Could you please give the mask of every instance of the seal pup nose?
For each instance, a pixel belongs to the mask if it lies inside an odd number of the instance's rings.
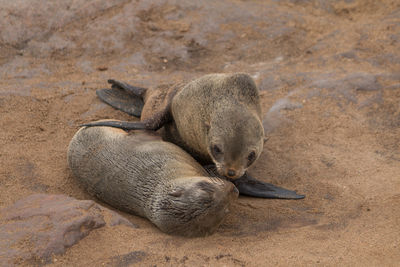
[[[236,172],[234,170],[230,169],[228,171],[228,176],[231,177],[235,176],[236,174]]]

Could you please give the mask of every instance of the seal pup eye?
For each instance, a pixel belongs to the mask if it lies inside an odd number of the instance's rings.
[[[216,145],[213,146],[213,151],[217,154],[221,153],[222,152],[220,148]]]
[[[256,155],[254,151],[250,152],[250,153],[247,158],[249,163],[249,166],[255,159]]]
[[[212,152],[214,156],[216,156],[222,154],[222,152],[221,148],[217,145],[213,145],[212,148]]]

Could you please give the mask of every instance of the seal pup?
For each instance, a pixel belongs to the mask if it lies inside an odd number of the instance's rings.
[[[270,198],[301,198],[305,196],[294,194],[286,194],[290,191],[282,191],[282,195],[272,189],[269,184],[256,180],[246,173],[247,168],[255,162],[263,150],[264,138],[264,131],[261,118],[261,108],[258,90],[253,80],[249,75],[241,73],[233,74],[214,74],[206,75],[185,85],[179,84],[170,87],[144,88],[132,86],[125,83],[113,80],[108,80],[112,85],[112,89],[104,89],[96,91],[99,98],[112,106],[135,116],[141,116],[141,122],[130,122],[112,121],[88,123],[83,126],[111,126],[127,130],[134,129],[142,129],[157,130],[164,126],[162,130],[164,140],[172,142],[183,148],[203,164],[215,164],[218,174],[229,178],[234,181],[239,179],[237,186],[241,194],[252,196]]]
[[[233,184],[220,178],[212,177],[186,152],[174,144],[163,141],[158,135],[142,131],[128,133],[120,129],[108,127],[80,128],[69,144],[68,153],[68,162],[74,176],[82,183],[89,193],[116,208],[147,218],[165,233],[191,237],[208,235],[213,233],[229,211],[230,204],[238,197],[238,191]]]

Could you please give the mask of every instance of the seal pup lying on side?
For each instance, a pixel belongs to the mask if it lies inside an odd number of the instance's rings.
[[[231,204],[238,196],[238,191],[233,184],[225,180],[210,176],[190,155],[174,144],[162,141],[160,137],[155,134],[139,131],[128,133],[120,129],[107,127],[80,128],[69,144],[68,153],[68,162],[74,176],[84,185],[88,192],[105,202],[118,209],[147,218],[165,233],[186,236],[203,236],[211,234],[215,231],[228,212]]]
[[[289,190],[285,190],[257,180],[248,175],[246,171],[257,159],[263,150],[264,134],[261,117],[261,108],[258,90],[253,80],[249,75],[241,73],[233,74],[214,74],[206,75],[185,85],[179,84],[175,86],[151,88],[147,89],[133,86],[113,80],[108,80],[112,85],[112,89],[104,89],[96,91],[99,98],[114,107],[135,116],[141,116],[141,122],[106,121],[83,124],[87,126],[111,126],[127,130],[134,129],[142,129],[157,130],[163,126],[163,139],[172,142],[183,148],[202,164],[215,164],[218,174],[232,179],[241,194],[258,197],[271,198],[299,199],[305,197]]]

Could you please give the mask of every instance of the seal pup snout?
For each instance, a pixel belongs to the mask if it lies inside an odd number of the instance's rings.
[[[245,108],[237,104],[234,108],[224,107],[223,111],[219,111],[223,114],[223,120],[219,116],[211,119],[211,123],[207,127],[207,132],[208,152],[217,168],[218,174],[226,177],[230,179],[237,179],[243,176],[247,169],[255,162],[262,152],[264,143],[264,130],[261,121],[254,114],[244,111]],[[232,125],[232,120],[237,122]]]

